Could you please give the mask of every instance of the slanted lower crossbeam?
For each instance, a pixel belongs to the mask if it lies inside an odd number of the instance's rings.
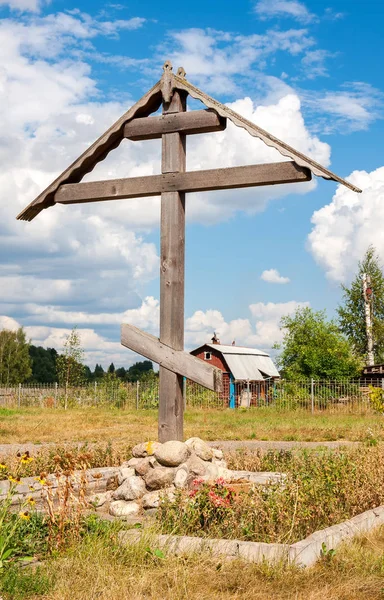
[[[261,186],[303,182],[311,180],[311,172],[307,168],[299,166],[290,160],[276,163],[262,164],[222,169],[203,170],[186,172],[170,172],[159,175],[72,184],[67,184],[60,187],[55,196],[55,203],[71,204],[100,201],[155,196],[168,192],[181,192],[185,193]]]

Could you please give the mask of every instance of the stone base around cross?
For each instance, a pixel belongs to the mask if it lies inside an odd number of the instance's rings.
[[[221,450],[211,447],[200,438],[192,437],[185,442],[169,441],[162,444],[158,442],[149,442],[136,445],[132,451],[132,458],[122,464],[117,473],[117,489],[100,494],[95,494],[89,501],[104,513],[108,510],[109,514],[114,517],[130,519],[148,514],[152,515],[158,507],[162,496],[173,500],[177,489],[192,489],[197,481],[215,482],[220,479],[230,484],[236,493],[247,491],[256,485],[266,485],[284,481],[285,475],[281,473],[265,472],[232,471],[228,469]]]

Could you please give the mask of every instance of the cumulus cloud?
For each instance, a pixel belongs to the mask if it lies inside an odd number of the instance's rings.
[[[281,276],[278,271],[279,270],[274,269],[270,269],[268,270],[264,270],[260,277],[263,280],[269,283],[280,284],[286,284],[290,282],[290,279],[287,277]]]
[[[341,90],[314,91],[308,92],[302,91],[301,95],[306,107],[313,111],[316,116],[317,123],[316,130],[322,131],[327,134],[337,131],[345,133],[367,129],[372,122],[383,117],[382,109],[384,96],[382,92],[371,85],[363,82],[351,82],[343,85]],[[316,64],[322,69],[321,61]]]
[[[328,277],[333,280],[339,282],[345,281],[350,278],[356,268],[357,263],[363,256],[369,245],[373,244],[384,263],[384,238],[381,227],[377,226],[384,221],[384,166],[369,173],[365,171],[354,171],[347,179],[364,191],[359,195],[342,186],[338,186],[335,194],[330,203],[314,213],[311,220],[313,224],[312,230],[308,237],[308,246],[315,259],[325,270]]]
[[[251,317],[243,319],[235,319],[227,322],[221,312],[217,310],[197,311],[186,321],[186,344],[191,348],[209,342],[215,330],[222,344],[231,344],[234,339],[237,345],[242,345],[270,351],[273,345],[282,341],[282,334],[279,325],[282,316],[292,314],[300,307],[309,306],[309,302],[290,301],[283,303],[256,303],[249,306]]]
[[[272,61],[275,54],[282,51],[294,56],[298,55],[312,46],[315,42],[306,29],[269,30],[263,34],[242,35],[208,29],[190,28],[169,34],[169,43],[166,47],[167,54],[175,65],[183,65],[187,73],[187,76],[205,90],[217,94],[231,95],[239,93],[240,87],[246,85],[249,79],[254,90],[260,72],[267,64],[268,60]],[[164,47],[160,50],[164,53]]]
[[[148,240],[148,234],[159,225],[159,198],[152,198],[78,206],[55,206],[45,211],[32,223],[17,222],[14,217],[27,204],[126,110],[133,101],[111,101],[102,97],[90,65],[84,57],[97,53],[93,45],[98,36],[115,36],[120,30],[142,26],[140,18],[110,23],[73,10],[70,15],[63,13],[3,20],[0,26],[0,45],[3,51],[3,61],[0,70],[0,118],[2,125],[0,144],[0,201],[2,209],[0,228],[0,247],[2,251],[0,282],[2,289],[0,312],[4,315],[2,323],[27,325],[29,334],[36,343],[59,346],[73,324],[83,327],[89,361],[104,356],[129,357],[118,341],[118,325],[124,320],[155,333],[158,329],[158,302],[152,298],[144,301],[146,284],[158,275],[159,260],[155,244]],[[330,147],[309,131],[304,121],[299,97],[283,82],[269,78],[268,95],[261,104],[254,98],[241,96],[229,106],[326,166],[330,161]],[[273,33],[264,36],[245,37],[214,33],[211,42],[207,33],[192,36],[178,50],[188,56],[196,39],[200,42],[192,63],[197,77],[207,77],[206,66],[219,44],[224,48],[216,66],[221,77],[230,63],[233,78],[238,67],[245,69],[270,51],[267,46],[293,54],[299,53],[312,44],[304,29]],[[283,160],[279,153],[229,123],[227,131],[191,139],[188,148],[188,168],[192,170]],[[263,210],[271,200],[293,193],[307,193],[317,184],[313,181],[308,183],[255,189],[188,195],[188,220],[207,224],[230,218],[238,211],[253,213]],[[160,169],[160,141],[125,142],[87,176],[86,180],[157,174]],[[249,340],[258,333],[246,318],[227,323],[228,339],[233,334]],[[192,328],[189,332],[191,342],[202,333]]]
[[[291,18],[304,23],[312,22],[317,20],[317,17],[309,11],[305,4],[296,0],[259,0],[255,6],[255,13],[262,19],[280,17]]]

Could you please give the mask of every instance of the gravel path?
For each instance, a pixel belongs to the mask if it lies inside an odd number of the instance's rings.
[[[347,446],[352,447],[359,445],[361,443],[341,440],[337,441],[302,442],[294,441],[265,441],[257,440],[239,441],[225,440],[221,441],[208,442],[211,446],[225,450],[235,450],[239,449],[258,450],[279,450],[304,449],[323,447],[334,449]]]
[[[346,446],[355,447],[361,442],[354,442],[341,440],[339,441],[299,442],[295,441],[272,441],[250,440],[243,441],[239,440],[218,440],[209,442],[211,446],[226,450],[246,449],[253,450],[289,450],[295,448],[312,448],[325,447],[333,449]],[[46,442],[39,444],[28,443],[20,444],[0,444],[0,456],[14,455],[18,452],[23,452],[28,450],[31,454],[35,454],[41,449],[56,445],[58,444]],[[75,445],[82,446],[81,442],[76,443],[70,442],[65,443],[60,443],[60,446],[68,446],[72,447]],[[94,444],[88,444],[89,447]]]

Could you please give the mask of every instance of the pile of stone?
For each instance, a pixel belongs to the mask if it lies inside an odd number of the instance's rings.
[[[214,481],[220,478],[227,480],[231,479],[231,472],[223,459],[222,451],[211,447],[200,438],[192,437],[185,442],[175,441],[169,441],[162,444],[157,442],[140,443],[131,450],[133,457],[122,465],[118,472],[118,485],[117,489],[94,498],[95,503],[100,506],[108,501],[110,515],[117,517],[125,517],[138,515],[142,510],[151,512],[159,506],[161,495],[166,495],[169,499],[174,499],[174,493],[176,489],[191,487],[196,477],[205,481]]]

